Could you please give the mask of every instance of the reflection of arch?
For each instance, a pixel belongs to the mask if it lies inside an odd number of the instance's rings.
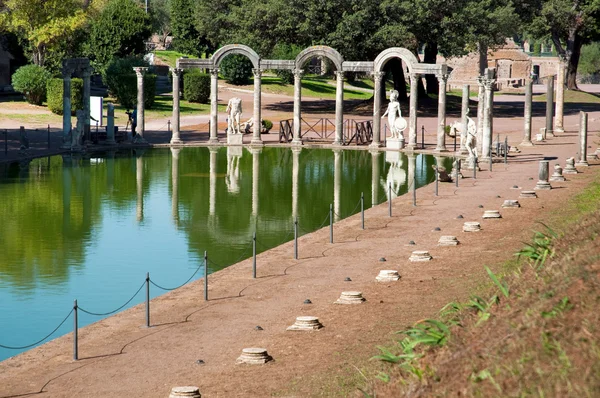
[[[342,71],[342,67],[343,59],[339,52],[332,48],[327,46],[313,46],[305,49],[297,56],[295,61],[296,69],[302,69],[302,66],[311,58],[318,56],[322,56],[326,57],[332,61],[335,65],[337,71]]]
[[[382,71],[384,66],[390,59],[395,58],[399,58],[406,63],[409,69],[409,72],[413,72],[413,66],[419,63],[416,57],[412,52],[407,49],[398,47],[392,47],[394,48],[389,48],[381,52],[377,57],[374,62],[374,71],[377,72]]]
[[[222,47],[215,52],[211,58],[211,60],[215,68],[218,68],[223,59],[227,56],[231,54],[240,54],[244,55],[249,58],[252,63],[255,69],[259,69],[260,57],[254,50],[247,46],[238,44],[225,45],[227,46]]]

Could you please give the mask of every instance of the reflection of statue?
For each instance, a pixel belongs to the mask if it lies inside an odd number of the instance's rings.
[[[402,131],[406,129],[407,125],[406,121],[401,115],[401,111],[400,104],[398,101],[398,91],[392,90],[390,93],[390,102],[386,111],[382,117],[388,116],[388,123],[391,133],[391,138],[398,138],[404,141],[404,137]]]
[[[227,129],[228,134],[240,134],[240,118],[242,111],[242,99],[235,97],[229,100],[226,110],[229,116],[228,119],[228,131]]]
[[[402,185],[406,183],[407,179],[406,172],[403,167],[403,156],[397,153],[386,152],[386,161],[391,164],[387,174],[387,178],[385,182],[381,179],[381,186],[385,189],[386,195],[388,191],[388,187],[392,186],[391,187],[393,192],[397,193]]]
[[[239,182],[240,175],[239,166],[239,162],[242,155],[228,153],[227,158],[227,174],[225,178],[225,182],[227,187],[228,192],[233,193],[239,193],[240,189]]]
[[[76,112],[77,120],[76,127],[72,131],[72,135],[71,150],[81,150],[81,140],[84,133],[84,122],[85,114],[83,110],[79,110]]]

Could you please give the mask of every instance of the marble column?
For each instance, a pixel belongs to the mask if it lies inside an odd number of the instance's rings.
[[[262,151],[262,148],[252,148],[251,150],[253,163],[252,170],[252,216],[256,219],[258,215],[259,209],[259,187],[260,165],[260,155]]]
[[[546,104],[546,134],[553,134],[553,105],[554,99],[553,101],[554,89],[554,76],[549,76],[545,79],[547,79],[547,88],[546,97],[547,95]]]
[[[555,115],[555,127],[553,132],[564,133],[564,128],[563,124],[564,122],[564,96],[566,68],[566,63],[559,57],[556,86],[556,92]]]
[[[410,90],[409,113],[409,138],[408,143],[406,146],[408,150],[412,150],[416,149],[417,145],[417,117],[418,95],[418,82],[420,78],[420,75],[415,73],[410,73]]]
[[[208,144],[214,145],[219,144],[218,135],[218,77],[219,69],[215,68],[210,70],[211,78],[211,95],[210,118],[210,136]]]
[[[532,92],[533,80],[530,78],[526,78],[525,91],[524,116],[524,136],[523,140],[520,144],[520,146],[534,146],[531,140],[532,120]]]
[[[438,80],[439,87],[438,102],[438,118],[437,135],[437,139],[436,152],[443,152],[447,151],[445,144],[445,140],[446,112],[446,89],[448,77],[448,74],[441,74],[436,76]]]
[[[172,83],[173,103],[172,126],[172,136],[170,142],[171,145],[182,145],[183,143],[180,137],[180,80],[182,75],[183,69],[179,68],[170,68],[172,75]]]
[[[70,135],[72,126],[71,125],[71,70],[64,68],[62,74],[63,72],[63,144],[62,148],[71,148],[71,139]]]
[[[371,148],[377,148],[381,147],[381,98],[382,80],[386,73],[378,71],[373,72],[374,82],[374,93],[373,122],[373,137],[372,142],[370,145]]]
[[[492,155],[490,149],[492,141],[493,133],[493,88],[494,80],[492,72],[488,69],[486,69],[486,76],[484,80],[485,94],[483,129],[481,160],[485,161],[490,159]]]
[[[580,166],[584,167],[589,166],[587,159],[587,144],[588,122],[588,116],[586,112],[580,110],[580,119],[579,138],[579,142],[580,146],[579,153],[580,157],[578,163],[577,161],[576,166]]]
[[[408,165],[407,180],[408,188],[409,186],[408,192],[412,192],[416,190],[416,163],[417,155],[413,153],[409,153],[411,154],[408,154]]]
[[[336,93],[335,116],[335,137],[333,145],[342,145],[343,141],[343,102],[344,80],[344,71],[336,71]]]
[[[179,223],[179,216],[178,195],[179,165],[179,155],[182,148],[177,148],[171,147],[172,160],[171,169],[172,190],[171,201],[172,209],[172,213],[173,221],[177,227]]]
[[[209,163],[209,216],[215,216],[216,200],[217,171],[217,158],[219,147],[209,147],[210,158]]]
[[[468,153],[466,147],[466,143],[468,124],[469,105],[470,89],[470,85],[463,85],[461,113],[462,130],[460,140],[460,144],[459,153],[464,154]]]
[[[106,129],[107,135],[107,139],[106,143],[109,145],[115,145],[116,143],[115,139],[114,122],[114,106],[111,102],[107,106],[107,124]]]
[[[91,141],[90,126],[90,104],[91,88],[91,84],[90,80],[92,71],[91,67],[87,67],[82,69],[83,85],[83,100],[84,122],[84,141]]]
[[[143,198],[143,174],[144,172],[143,168],[144,166],[142,156],[138,156],[136,159],[136,190],[137,194],[136,207],[136,220],[139,222],[143,221],[144,216],[144,212],[143,207],[144,209]]]
[[[378,151],[371,151],[372,161],[372,176],[371,199],[371,206],[373,207],[377,205],[379,200],[378,194],[379,190],[380,170],[380,164],[379,157],[382,153]]]
[[[299,186],[298,188],[299,170],[299,156],[302,149],[301,147],[295,147],[291,149],[292,151],[292,199],[292,220],[295,220],[298,215],[298,194]]]
[[[478,150],[478,152],[481,156],[483,149],[483,144],[482,146],[483,138],[483,126],[485,102],[485,95],[484,76],[477,76],[478,91],[478,95],[477,118],[477,131],[476,135]]]
[[[342,171],[342,151],[339,149],[334,149],[334,201],[333,205],[334,211],[334,219],[336,222],[339,221],[339,216],[341,213],[341,193]]]
[[[303,69],[293,69],[294,79],[294,104],[293,127],[293,136],[292,145],[302,145],[301,132],[302,128],[301,123],[302,120],[301,115],[301,79],[304,73]]]
[[[143,87],[144,76],[148,68],[146,67],[133,67],[134,71],[136,72],[137,80],[137,122],[136,135],[134,139],[134,143],[147,143],[144,137],[145,128],[144,105],[144,85]]]
[[[253,116],[254,120],[253,131],[253,136],[251,141],[251,145],[263,145],[261,137],[262,124],[261,121],[261,99],[262,69],[253,69],[254,79],[254,93]]]
[[[549,161],[539,161],[539,168],[538,175],[539,179],[534,189],[537,190],[548,190],[553,188],[549,182]]]

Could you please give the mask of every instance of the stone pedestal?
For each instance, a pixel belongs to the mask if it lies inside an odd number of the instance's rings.
[[[565,177],[563,175],[563,171],[562,167],[558,164],[557,163],[554,167],[554,171],[551,177],[550,176],[550,181],[558,181],[563,182],[561,181],[566,181]]]
[[[576,174],[579,172],[578,171],[575,167],[575,161],[573,157],[566,159],[566,165],[564,169],[563,170],[563,174]]]
[[[227,137],[227,145],[243,145],[243,134],[229,134],[228,132]]]
[[[502,203],[502,208],[519,208],[521,207],[519,201],[517,200],[505,200],[503,204]]]
[[[521,191],[519,198],[536,198],[538,197],[535,191]]]
[[[292,331],[312,331],[317,330],[323,327],[318,318],[313,316],[300,316],[296,318],[296,322],[285,330]]]
[[[386,141],[386,148],[398,150],[404,149],[405,145],[405,140],[402,138],[387,138]]]
[[[362,292],[352,291],[348,291],[346,292],[342,292],[340,298],[334,303],[337,304],[359,304],[363,303],[366,299],[362,296]]]
[[[455,246],[459,244],[459,242],[456,236],[441,236],[438,242],[438,246]]]
[[[539,161],[539,179],[534,189],[537,190],[549,190],[553,188],[549,182],[549,161]]]
[[[246,364],[263,364],[272,360],[272,357],[268,354],[266,349],[262,348],[244,348],[240,357],[236,361],[237,364],[245,363]]]
[[[398,281],[400,278],[398,271],[392,270],[381,270],[376,278],[376,281],[381,282],[387,282]]]
[[[497,219],[502,218],[502,217],[499,211],[497,210],[485,210],[483,215],[482,218],[485,219]]]
[[[481,226],[479,222],[465,222],[463,226],[463,232],[477,232],[481,230]]]
[[[176,387],[172,388],[169,398],[179,398],[183,397],[194,398],[201,398],[201,395],[199,391],[199,387],[191,386],[186,386],[182,387]]]
[[[413,251],[409,259],[412,262],[417,262],[428,261],[432,260],[432,257],[428,251]]]

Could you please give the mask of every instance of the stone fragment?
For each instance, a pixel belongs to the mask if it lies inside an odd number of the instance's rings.
[[[182,397],[197,398],[201,398],[201,395],[199,391],[199,387],[193,386],[185,386],[181,387],[173,387],[169,396],[169,398],[178,398]]]
[[[550,181],[566,181],[565,177],[563,175],[563,171],[562,167],[558,164],[555,164],[554,169],[554,171],[551,177],[550,176]]]
[[[534,191],[521,191],[519,198],[536,198],[538,197],[536,192]]]
[[[465,222],[463,226],[463,232],[476,232],[481,230],[481,226],[479,222]]]
[[[292,331],[308,331],[317,330],[323,327],[323,326],[319,321],[318,317],[310,316],[300,316],[296,318],[296,322],[285,330]]]
[[[497,210],[485,210],[483,215],[482,218],[487,219],[493,219],[502,218],[502,217],[499,211]]]
[[[502,208],[519,208],[521,207],[519,201],[517,200],[505,200],[503,204],[502,203]]]
[[[244,348],[240,357],[236,361],[237,364],[245,363],[246,364],[263,364],[267,362],[272,360],[272,357],[268,355],[267,350],[263,348]]]
[[[342,292],[340,298],[334,303],[339,304],[360,304],[366,300],[363,296],[362,298],[362,292],[352,291],[345,291],[347,292]]]
[[[566,165],[564,169],[563,170],[563,174],[575,174],[579,173],[577,169],[575,167],[575,160],[572,156],[571,158],[566,159]]]
[[[392,270],[381,270],[376,278],[377,282],[385,282],[396,281],[400,279],[400,275],[399,275],[398,271]]]
[[[432,256],[430,255],[428,251],[413,251],[409,259],[412,262],[428,261],[432,260]]]
[[[439,238],[438,245],[441,246],[455,246],[459,244],[459,242],[456,236],[442,236]]]

